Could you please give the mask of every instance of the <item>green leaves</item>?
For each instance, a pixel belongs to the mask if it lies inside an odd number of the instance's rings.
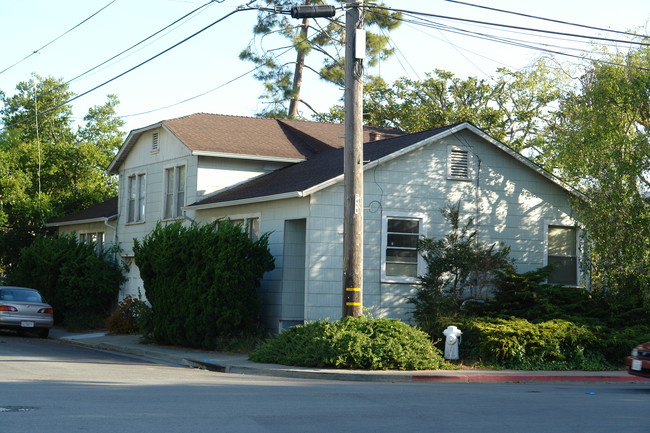
[[[221,339],[253,334],[259,331],[260,300],[255,289],[264,273],[274,269],[274,260],[268,249],[268,233],[256,241],[251,240],[240,226],[227,221],[220,221],[217,226],[212,224],[185,226],[180,222],[164,225],[159,223],[153,231],[142,240],[134,240],[135,263],[139,268],[147,299],[151,303],[153,311],[154,339],[160,343],[214,349]]]
[[[72,329],[87,329],[101,327],[116,299],[120,286],[125,279],[121,265],[113,260],[111,252],[107,252],[100,255],[95,254],[95,245],[78,241],[74,235],[48,237],[37,237],[31,245],[23,249],[15,268],[9,276],[12,283],[38,289],[52,306],[55,312],[55,321]]]
[[[66,102],[72,95],[67,86],[58,79],[33,75],[30,80],[18,84],[14,95],[9,97],[0,92],[0,117],[5,128],[0,134],[0,269],[10,267],[18,256],[21,248],[27,246],[37,234],[44,233],[44,223],[103,201],[117,194],[116,181],[105,171],[122,141],[122,133],[118,130],[124,123],[115,116],[116,97],[110,96],[104,105],[91,108],[84,120],[86,124],[75,130],[71,116],[71,108]]]
[[[253,361],[260,362],[275,363],[308,367],[383,370],[391,369],[402,370],[438,369],[445,365],[441,352],[433,346],[426,333],[395,319],[382,318],[378,319],[361,316],[357,318],[347,317],[337,322],[319,321],[293,327],[283,332],[267,342],[250,356]]]
[[[305,19],[301,21],[274,12],[260,11],[257,22],[253,29],[254,37],[240,55],[241,59],[250,61],[260,67],[254,77],[263,83],[265,91],[260,98],[268,101],[270,105],[258,115],[269,117],[296,117],[296,111],[287,110],[287,104],[292,100],[300,102],[301,78],[305,67],[319,75],[321,79],[342,86],[344,80],[345,24],[341,17],[326,19]],[[367,32],[367,53],[366,62],[371,66],[391,56],[394,50],[388,46],[388,36],[371,31],[376,28],[381,32],[393,30],[400,24],[399,18],[402,14],[379,9],[367,8],[366,12],[365,25],[371,30]],[[286,9],[295,5],[295,1],[283,0],[263,0],[267,7]],[[296,61],[291,63],[280,63],[277,59],[286,49],[296,53]],[[318,57],[321,63],[320,67],[307,64],[306,57],[313,58]],[[307,0],[304,4],[319,5],[328,3],[322,0]],[[280,43],[273,43],[274,37],[279,37]],[[384,6],[381,1],[377,6]]]

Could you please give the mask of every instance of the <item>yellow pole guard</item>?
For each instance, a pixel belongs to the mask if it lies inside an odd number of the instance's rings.
[[[359,302],[346,302],[346,306],[361,306],[361,303]]]
[[[352,292],[357,292],[361,291],[361,288],[347,288],[344,290]]]

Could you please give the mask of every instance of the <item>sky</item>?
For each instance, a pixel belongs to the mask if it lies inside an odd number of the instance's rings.
[[[237,10],[246,0],[93,0],[0,0],[0,90],[10,97],[18,83],[29,79],[32,73],[70,81],[70,89],[80,97],[72,102],[74,119],[80,121],[92,106],[103,104],[108,94],[116,94],[120,102],[116,112],[125,120],[124,133],[159,122],[199,112],[244,116],[253,116],[265,107],[259,97],[264,88],[252,75],[254,64],[239,59],[238,55],[250,42],[258,12],[254,10]],[[389,35],[397,54],[367,72],[380,76],[389,83],[401,77],[421,79],[435,69],[447,70],[462,78],[470,76],[488,79],[501,67],[517,70],[525,67],[544,53],[538,50],[489,41],[430,26],[404,23]],[[487,0],[466,0],[471,4],[600,28],[649,34],[650,0],[547,0],[543,1]],[[411,11],[507,25],[619,39],[627,36],[499,12],[445,0],[384,0],[387,6]],[[546,44],[548,50],[577,54],[569,48],[585,48],[590,40],[575,44],[574,38],[556,36],[552,38],[519,30],[428,16],[431,22],[495,36]],[[340,101],[344,91],[333,85],[322,82],[314,73],[306,72],[301,96],[321,113]],[[173,27],[104,65],[99,65],[206,3],[211,3]],[[269,36],[260,41],[259,48],[274,49],[285,43]],[[559,61],[579,62],[570,56],[557,56]],[[288,54],[280,60],[292,62],[296,54]],[[302,115],[309,119],[312,113],[303,107]],[[319,67],[319,59],[312,59],[312,66]]]

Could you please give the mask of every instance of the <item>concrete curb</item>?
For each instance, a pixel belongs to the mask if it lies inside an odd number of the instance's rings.
[[[576,371],[554,372],[500,371],[476,370],[397,371],[381,371],[322,369],[256,363],[249,360],[246,356],[194,350],[189,349],[141,344],[136,337],[124,337],[101,334],[83,334],[81,335],[63,335],[52,338],[62,342],[142,357],[163,362],[216,372],[234,374],[324,380],[383,382],[427,382],[450,383],[526,383],[530,382],[615,383],[650,383],[650,379],[629,375],[626,371],[604,372],[580,372]]]

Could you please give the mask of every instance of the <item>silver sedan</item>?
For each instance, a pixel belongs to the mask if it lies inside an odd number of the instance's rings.
[[[49,334],[50,329],[53,325],[53,310],[51,305],[47,304],[41,295],[37,290],[29,288],[8,286],[0,286],[0,328],[14,330],[20,333],[27,331],[34,331],[42,338],[46,338]]]

